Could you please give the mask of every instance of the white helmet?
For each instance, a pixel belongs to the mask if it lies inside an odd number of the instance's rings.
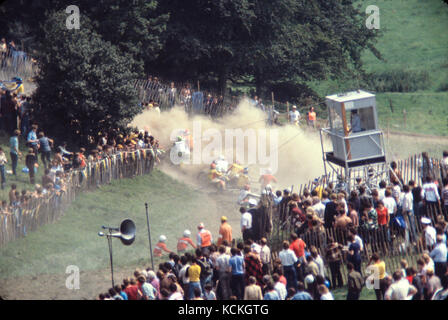
[[[161,235],[159,238],[160,243],[161,242],[165,242],[167,239],[165,235]]]
[[[186,230],[183,232],[183,236],[185,237],[189,237],[191,234],[192,233],[188,230]]]

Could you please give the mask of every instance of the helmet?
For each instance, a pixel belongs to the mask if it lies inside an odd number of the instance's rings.
[[[296,109],[297,108],[295,104],[294,106],[293,104],[292,109]]]
[[[210,167],[212,168],[210,169],[215,169],[216,168],[216,164],[214,163],[212,163]]]
[[[198,229],[203,229],[204,228],[204,224],[202,222],[198,225]]]
[[[185,237],[189,237],[191,234],[192,233],[188,230],[186,230],[183,232],[183,236]]]
[[[270,168],[268,168],[265,170],[266,174],[272,174],[272,169]]]
[[[161,242],[165,242],[167,240],[166,236],[162,235],[159,237],[159,241]]]

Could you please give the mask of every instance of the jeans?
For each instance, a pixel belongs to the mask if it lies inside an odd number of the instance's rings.
[[[195,288],[199,288],[200,291],[201,289],[201,293],[202,295],[202,291],[201,286],[199,281],[197,282],[192,282],[190,281],[188,285],[188,296],[189,300],[191,300],[195,297],[194,292]]]
[[[409,240],[415,241],[417,238],[417,231],[415,217],[413,210],[408,212],[409,227],[411,239]]]
[[[4,165],[0,165],[1,182],[1,189],[4,189],[4,185],[6,181],[5,174],[5,167]]]
[[[16,171],[18,162],[18,155],[14,153],[11,152],[10,154],[11,158],[12,166],[13,175],[16,175]]]
[[[231,285],[232,294],[236,296],[238,300],[242,300],[244,296],[244,290],[245,286],[244,279],[244,274],[232,274],[231,278],[230,287]]]
[[[218,292],[220,291],[219,297],[220,295],[221,300],[229,300],[230,296],[231,296],[230,279],[230,273],[228,272],[222,271],[224,272],[219,272],[219,282],[218,286],[219,288]]]
[[[289,265],[291,266],[283,266],[283,269],[284,275],[287,281],[287,289],[291,288],[292,287],[295,289],[297,289],[297,279],[296,270],[294,265]]]
[[[42,151],[41,157],[44,167],[44,169],[47,169],[47,164],[48,162],[48,167],[50,166],[51,158],[51,151]]]
[[[332,287],[335,288],[339,288],[343,286],[343,280],[340,268],[341,266],[341,261],[336,261],[332,262],[329,262],[330,269],[332,277]]]

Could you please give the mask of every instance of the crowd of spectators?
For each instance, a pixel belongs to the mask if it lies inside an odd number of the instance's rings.
[[[194,255],[184,251],[185,245],[177,255],[165,246],[166,237],[162,236],[154,251],[159,258],[163,252],[169,253],[169,261],[160,264],[157,271],[150,268],[136,270],[133,278],[126,279],[121,284],[98,297],[103,300],[112,299],[215,300],[334,300],[332,290],[346,288],[346,299],[358,300],[364,290],[373,289],[377,300],[445,300],[448,296],[447,247],[448,224],[445,220],[446,211],[441,211],[434,222],[429,215],[430,206],[443,204],[446,210],[448,206],[448,180],[444,180],[444,186],[437,186],[431,177],[426,177],[421,188],[413,180],[404,185],[399,170],[393,165],[390,181],[381,181],[376,189],[370,190],[358,179],[358,186],[348,195],[344,190],[338,190],[331,184],[325,188],[315,181],[311,192],[305,190],[301,196],[288,190],[273,192],[268,184],[262,191],[262,196],[272,197],[274,220],[293,224],[294,231],[282,244],[278,255],[272,254],[267,239],[254,230],[260,218],[260,204],[250,199],[249,210],[241,206],[241,225],[242,241],[234,241],[226,216],[222,217],[218,240],[214,244],[212,233],[199,224],[196,244],[189,242],[195,249]],[[375,246],[371,233],[381,229],[385,236],[383,242],[404,241],[415,248],[420,243],[423,251],[416,254],[416,265],[403,259],[398,270],[388,262],[387,253],[382,246]],[[325,233],[328,229],[339,230],[345,237],[327,236],[324,245],[318,247],[305,241],[308,230]],[[342,264],[346,264],[346,283],[343,282]],[[179,241],[185,243],[189,235],[188,231]],[[371,282],[372,267],[378,277]],[[367,261],[363,261],[366,252],[370,252]],[[421,231],[416,227],[418,223],[422,226]]]

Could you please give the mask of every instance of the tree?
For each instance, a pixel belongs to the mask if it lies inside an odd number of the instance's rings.
[[[315,0],[195,0],[187,1],[175,0],[166,0],[160,3],[160,13],[170,13],[165,36],[166,44],[160,57],[153,65],[155,70],[169,78],[175,78],[179,80],[216,78],[221,92],[225,92],[227,79],[251,78],[259,94],[265,92],[267,88],[284,83],[303,83],[310,80],[320,80],[336,76],[352,68],[358,69],[362,66],[360,58],[362,50],[369,49],[379,56],[373,45],[375,40],[375,31],[367,29],[360,11],[354,7],[352,0],[337,1]]]
[[[37,47],[45,37],[39,25],[46,19],[45,13],[50,9],[63,13],[69,5],[77,5],[80,11],[80,16],[89,18],[90,26],[105,40],[110,42],[121,50],[132,55],[134,63],[132,67],[135,72],[144,73],[144,62],[150,62],[157,57],[163,45],[161,35],[165,30],[168,15],[157,15],[156,10],[158,3],[154,0],[100,0],[96,1],[86,0],[79,0],[75,2],[66,0],[35,0],[31,1],[19,0],[15,1],[10,0],[0,7],[0,13],[9,19],[0,19],[0,27],[7,32],[7,36],[17,41],[27,40],[24,49],[28,51]]]
[[[40,70],[36,80],[37,88],[33,98],[38,121],[45,129],[50,134],[57,138],[66,138],[80,145],[87,145],[90,136],[96,136],[99,131],[119,126],[123,127],[130,122],[139,110],[136,91],[133,87],[133,82],[139,75],[131,70],[134,63],[132,56],[121,52],[109,42],[105,41],[91,28],[92,24],[88,17],[81,16],[82,28],[67,30],[65,23],[67,15],[60,11],[49,14],[42,28],[45,36],[39,46],[37,58]]]
[[[226,83],[238,63],[250,35],[251,23],[255,18],[250,0],[194,0],[190,1],[176,0],[165,0],[160,3],[159,14],[169,14],[170,18],[167,24],[167,30],[164,36],[165,45],[159,59],[151,65],[152,69],[167,78],[180,81],[185,81],[193,79],[206,80],[211,77],[218,79],[217,88],[224,94],[226,90]]]

